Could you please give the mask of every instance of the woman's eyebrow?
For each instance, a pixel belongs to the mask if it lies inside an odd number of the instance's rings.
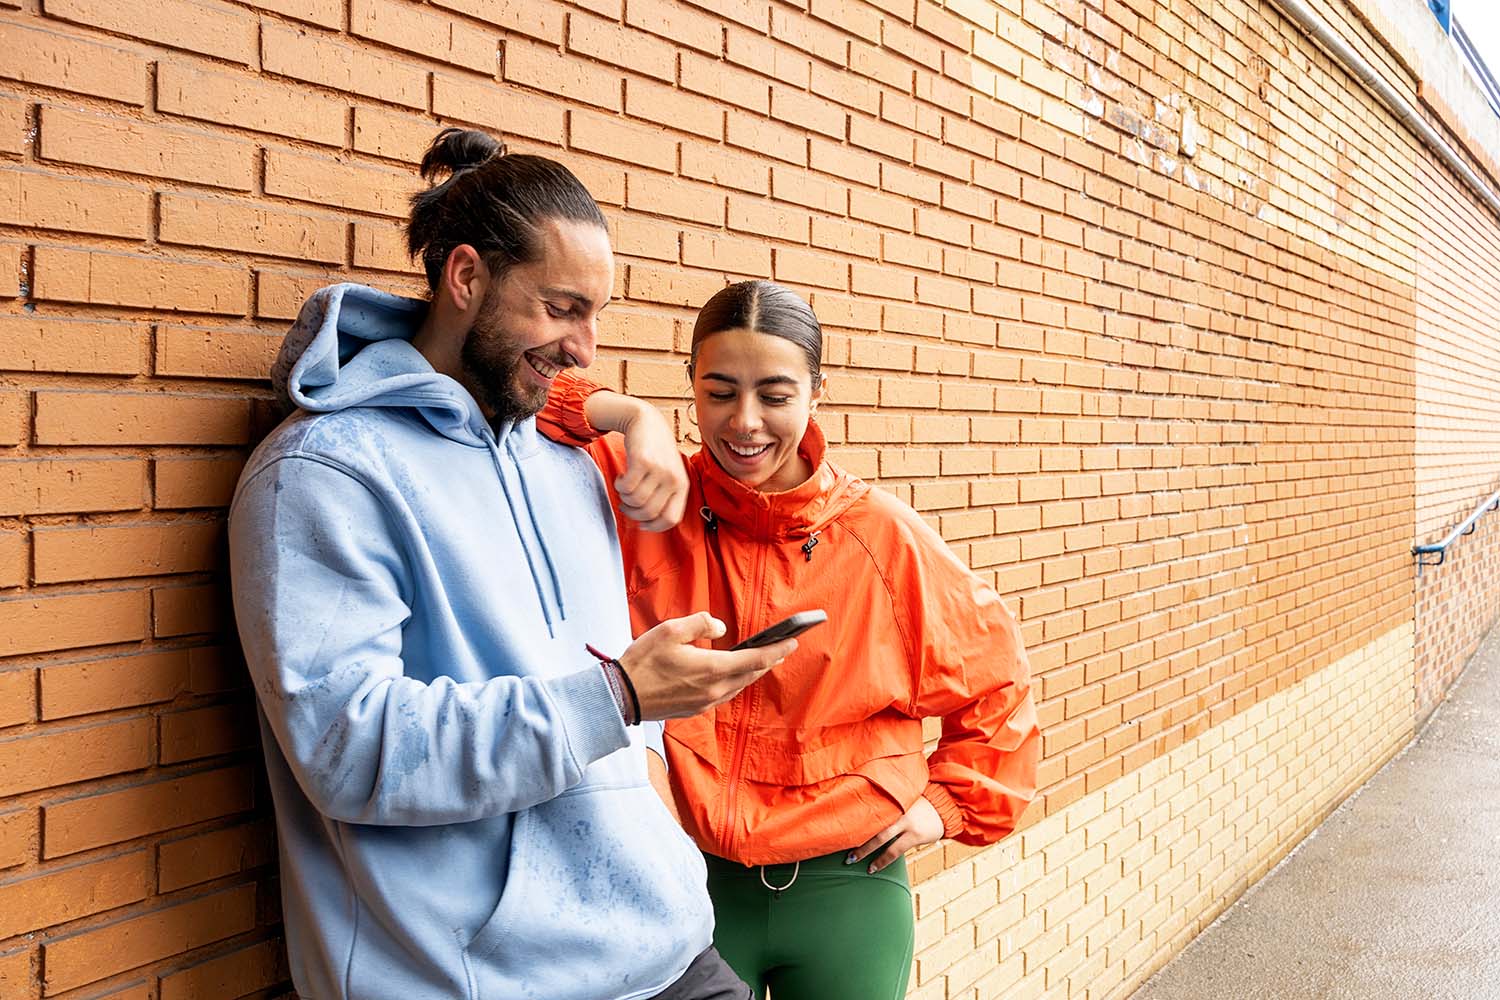
[[[789,385],[795,387],[799,381],[790,375],[778,374],[757,380],[754,384],[758,386],[777,385]],[[702,377],[706,380],[714,380],[737,386],[740,382],[730,375],[714,372],[706,372]]]

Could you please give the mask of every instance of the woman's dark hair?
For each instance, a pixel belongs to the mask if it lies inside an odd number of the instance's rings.
[[[801,296],[784,286],[766,280],[753,280],[730,285],[714,295],[700,310],[692,334],[689,373],[692,377],[701,342],[714,334],[729,330],[742,329],[783,338],[798,346],[806,358],[814,391],[821,385],[821,358],[822,336],[821,326],[811,307]]]
[[[435,137],[420,163],[421,177],[433,182],[446,173],[446,179],[411,197],[411,211],[407,226],[408,247],[413,256],[421,256],[430,289],[436,290],[446,259],[454,248],[464,243],[474,247],[497,276],[510,266],[536,260],[538,228],[549,219],[559,218],[607,227],[604,216],[586,188],[566,167],[545,157],[507,153],[503,144],[484,132],[447,127]]]

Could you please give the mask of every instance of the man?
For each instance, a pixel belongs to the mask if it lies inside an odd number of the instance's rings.
[[[272,379],[297,410],[251,456],[230,511],[236,615],[258,698],[281,847],[284,906],[294,983],[307,1000],[453,997],[556,1000],[739,1000],[749,993],[710,948],[712,921],[701,858],[650,787],[644,721],[689,715],[731,697],[793,649],[791,641],[752,651],[722,653],[693,645],[723,632],[706,613],[664,623],[632,644],[617,542],[603,484],[587,454],[539,438],[532,420],[558,371],[593,360],[597,318],[613,288],[613,261],[602,214],[584,188],[563,166],[539,157],[509,156],[485,134],[444,130],[423,160],[423,176],[449,179],[413,199],[408,241],[427,267],[430,304],[343,284],[315,293],[287,337]],[[624,483],[643,521],[663,527],[681,515],[681,494],[671,482]]]

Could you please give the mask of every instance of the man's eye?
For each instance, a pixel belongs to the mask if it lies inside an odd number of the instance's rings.
[[[551,303],[544,303],[547,314],[553,318],[562,318],[570,314],[571,309],[557,306]]]

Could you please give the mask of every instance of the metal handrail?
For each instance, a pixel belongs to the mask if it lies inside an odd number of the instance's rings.
[[[1441,565],[1444,561],[1447,550],[1460,536],[1470,534],[1475,530],[1478,519],[1489,510],[1500,509],[1500,490],[1486,500],[1463,522],[1455,528],[1440,543],[1413,546],[1412,551],[1417,560],[1420,575],[1422,567],[1428,565]],[[1423,556],[1436,554],[1437,558],[1432,561],[1424,561]]]

